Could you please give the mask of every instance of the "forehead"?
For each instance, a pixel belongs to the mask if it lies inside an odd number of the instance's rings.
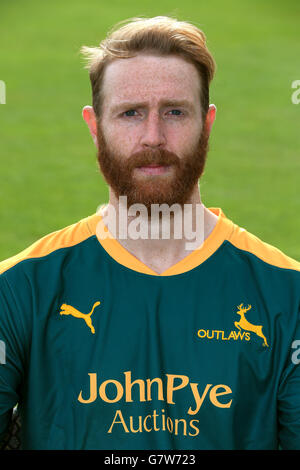
[[[103,105],[108,107],[113,106],[123,101],[131,101],[135,102],[141,100],[151,102],[167,99],[183,99],[188,100],[194,103],[199,100],[200,86],[200,79],[199,74],[195,66],[178,56],[158,56],[150,54],[139,54],[138,56],[126,59],[117,59],[107,65],[104,74],[102,89]]]

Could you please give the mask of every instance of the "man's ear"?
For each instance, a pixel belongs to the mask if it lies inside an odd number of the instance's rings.
[[[208,111],[206,116],[205,125],[207,129],[209,134],[210,134],[212,126],[214,122],[216,117],[216,113],[217,109],[215,105],[210,103]]]
[[[97,121],[96,116],[94,110],[92,106],[84,106],[82,113],[83,118],[87,124],[89,128],[92,138],[96,147],[98,146],[97,133]]]

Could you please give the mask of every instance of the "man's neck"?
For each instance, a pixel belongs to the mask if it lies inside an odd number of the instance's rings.
[[[159,212],[152,209],[149,215],[146,211],[134,212],[126,206],[126,198],[117,199],[111,191],[109,203],[103,207],[101,212],[104,223],[116,239],[124,248],[156,273],[160,274],[187,256],[202,245],[217,223],[218,217],[210,211],[201,203],[200,194],[197,187],[190,200],[183,208],[179,204],[165,209],[161,204]]]

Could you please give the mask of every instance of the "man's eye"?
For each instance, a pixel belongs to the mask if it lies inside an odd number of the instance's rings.
[[[130,117],[135,115],[133,114],[137,112],[134,110],[127,110],[129,111],[125,111],[123,114],[124,116],[129,117]]]
[[[175,109],[174,109],[170,111],[172,114],[173,115],[178,115],[178,116],[183,114],[181,110]]]

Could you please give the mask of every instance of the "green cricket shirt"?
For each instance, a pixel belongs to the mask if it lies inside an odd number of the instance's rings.
[[[22,424],[22,449],[107,449],[115,450],[214,449],[290,449],[300,449],[300,370],[297,343],[300,339],[300,264],[233,223],[218,209],[209,209],[218,216],[218,222],[202,247],[159,275],[128,252],[115,238],[99,238],[98,229],[104,222],[98,213],[44,237],[22,252],[0,263],[0,339],[5,347],[5,358],[0,365],[0,437],[6,431],[12,408],[18,403]]]

